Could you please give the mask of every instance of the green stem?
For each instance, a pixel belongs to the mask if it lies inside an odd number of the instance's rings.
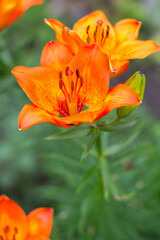
[[[101,139],[101,135],[99,133],[99,135],[96,142],[97,152],[98,159],[99,161],[99,166],[100,174],[103,186],[103,192],[105,200],[107,201],[109,200],[110,190],[110,182],[111,182],[109,170],[109,166],[106,156],[104,156],[103,152]]]

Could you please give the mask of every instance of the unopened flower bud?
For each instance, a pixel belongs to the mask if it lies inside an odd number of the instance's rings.
[[[145,75],[141,73],[139,71],[137,72],[124,83],[126,85],[132,89],[138,96],[141,102],[142,102],[144,94],[145,87],[146,81]],[[124,118],[128,116],[134,109],[138,107],[139,106],[123,106],[125,107],[121,107],[117,109],[117,114],[119,118]]]

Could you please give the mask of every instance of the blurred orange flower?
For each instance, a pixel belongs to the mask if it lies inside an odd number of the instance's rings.
[[[108,55],[111,73],[110,74],[111,78],[119,75],[126,71],[129,65],[129,59],[142,59],[155,52],[160,51],[160,47],[153,41],[149,40],[147,41],[143,41],[137,40],[141,23],[134,19],[125,19],[118,22],[112,28],[112,26],[105,15],[102,11],[99,10],[87,15],[74,24],[73,30],[68,29],[66,26],[59,21],[54,19],[45,19],[45,21],[49,26],[55,30],[57,40],[67,44],[71,47],[73,52],[76,53],[79,48],[87,44],[95,44],[99,45],[101,49],[104,53]]]
[[[49,240],[50,233],[51,233],[53,218],[53,209],[47,208],[38,208],[30,212],[28,216],[27,217],[25,213],[22,209],[16,202],[10,199],[6,196],[1,194],[0,199],[0,239],[3,240]]]
[[[1,21],[0,22],[0,30],[4,29],[5,28],[11,24],[23,14],[29,8],[34,5],[42,4],[43,0],[0,0],[0,17]]]
[[[107,58],[100,50],[98,45],[91,45],[82,47],[74,57],[66,46],[58,42],[50,42],[44,47],[41,58],[41,66],[32,68],[20,66],[16,67],[12,70],[13,75],[17,78],[18,83],[25,92],[29,98],[34,104],[26,104],[21,111],[18,122],[20,131],[26,129],[38,123],[45,122],[50,122],[53,124],[64,127],[68,127],[72,124],[78,125],[85,122],[90,123],[104,116],[117,107],[129,105],[136,105],[140,104],[140,100],[135,92],[127,86],[120,84],[109,90],[109,63]],[[83,110],[84,107],[89,109]]]

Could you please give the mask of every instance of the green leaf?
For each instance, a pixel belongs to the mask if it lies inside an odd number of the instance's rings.
[[[74,125],[74,127],[68,130],[63,131],[52,135],[45,138],[43,139],[46,140],[58,140],[67,139],[71,139],[77,137],[75,138],[80,138],[85,136],[89,134],[90,129],[85,127],[86,126],[82,127],[75,127]]]
[[[90,138],[88,143],[86,147],[81,156],[80,162],[84,162],[82,161],[86,158],[95,142],[99,134],[99,130],[100,129],[96,128],[92,130]]]

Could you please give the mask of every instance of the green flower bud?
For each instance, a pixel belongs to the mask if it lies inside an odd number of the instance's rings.
[[[145,87],[146,81],[145,75],[141,73],[139,71],[137,72],[124,83],[126,85],[130,87],[138,96],[141,101],[142,102],[144,94]],[[121,107],[117,109],[117,114],[119,118],[124,118],[128,116],[134,109],[138,107],[139,106],[123,106],[125,107]]]

